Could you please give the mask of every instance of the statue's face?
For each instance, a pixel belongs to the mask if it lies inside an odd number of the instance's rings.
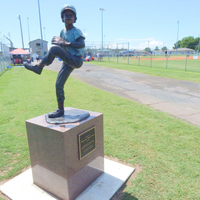
[[[69,26],[73,24],[75,20],[75,16],[73,11],[69,10],[65,10],[62,15],[62,20],[65,24]]]

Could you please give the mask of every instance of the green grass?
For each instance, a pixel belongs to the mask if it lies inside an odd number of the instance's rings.
[[[95,65],[107,67],[118,69],[128,70],[129,71],[147,74],[149,75],[156,76],[171,78],[180,80],[197,82],[200,83],[200,73],[196,72],[185,71],[172,69],[158,68],[152,68],[145,66],[139,66],[130,64],[130,65],[119,63],[109,62],[105,61],[101,62],[95,61],[91,61],[93,62],[86,62],[93,65]],[[200,62],[199,64],[199,69],[200,67]]]
[[[200,176],[200,128],[183,121],[167,114],[140,104],[90,86],[76,79],[70,77],[65,86],[66,100],[66,106],[104,113],[104,144],[105,154],[111,157],[115,157],[124,162],[129,163],[135,166],[140,166],[141,170],[125,189],[124,200],[139,199],[146,199],[150,200],[161,199],[200,199],[200,192],[199,188]],[[22,68],[15,67],[6,71],[0,78],[0,106],[1,110],[0,121],[0,180],[8,179],[13,177],[20,173],[22,169],[30,165],[29,153],[25,125],[25,120],[47,113],[56,109],[55,84],[57,73],[48,70],[44,70],[42,75],[39,76]]]
[[[185,59],[183,60],[166,60],[166,57],[161,55],[162,56],[152,56],[152,58],[153,58],[151,62],[151,56],[140,56],[139,59],[134,56],[135,57],[129,57],[129,65],[133,65],[143,67],[154,68],[169,69],[187,71],[200,72],[200,59],[187,59],[187,61],[185,61],[186,56],[184,55],[179,55],[175,56],[171,55],[170,58],[182,57]],[[122,57],[105,57],[102,59],[106,62],[110,62],[124,64],[128,64],[128,60],[127,58],[125,59]],[[153,60],[153,59],[157,59],[155,58],[164,58],[165,60]]]

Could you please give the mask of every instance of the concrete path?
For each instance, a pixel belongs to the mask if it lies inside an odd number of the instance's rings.
[[[72,76],[81,80],[93,86],[107,91],[126,98],[149,106],[154,108],[171,114],[178,118],[185,120],[195,125],[200,126],[200,83],[196,83],[187,81],[182,81],[174,79],[158,77],[151,76],[139,73],[136,73],[123,70],[114,69],[92,65],[86,63],[79,69],[77,69],[72,72]],[[60,71],[61,62],[56,59],[51,65],[45,68],[52,70],[57,71]]]

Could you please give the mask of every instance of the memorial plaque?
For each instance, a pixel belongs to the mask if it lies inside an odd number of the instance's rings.
[[[88,130],[78,135],[79,147],[79,158],[80,160],[87,156],[88,155],[96,149],[96,136],[95,138],[96,134],[96,130],[95,127],[93,127]]]
[[[46,120],[44,115],[39,116],[32,119],[26,120],[26,124],[30,155],[33,179],[33,186],[36,185],[54,195],[56,199],[74,200],[100,176],[104,173],[104,156],[103,123],[103,114],[91,111],[87,111],[90,117],[83,119],[77,123],[71,122],[62,125],[57,123],[53,124],[49,124]],[[74,108],[66,107],[65,110],[65,115],[68,115],[73,109],[73,117],[70,113],[71,118],[80,114],[79,112],[74,114]]]

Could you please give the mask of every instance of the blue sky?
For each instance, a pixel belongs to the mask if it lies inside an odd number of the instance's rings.
[[[42,22],[43,38],[48,41],[48,46],[51,46],[51,40],[53,36],[59,36],[60,32],[64,27],[60,17],[60,10],[64,4],[70,4],[74,5],[77,11],[77,21],[74,25],[81,29],[86,34],[86,44],[97,46],[101,44],[102,36],[102,27],[101,12],[98,8],[104,8],[103,17],[103,32],[104,44],[113,44],[117,43],[126,45],[129,41],[129,49],[143,49],[148,46],[153,49],[157,46],[161,48],[166,45],[168,49],[171,49],[177,40],[177,31],[179,40],[185,37],[191,36],[198,37],[200,36],[200,24],[199,15],[200,1],[198,0],[189,1],[183,0],[150,0],[142,0],[138,1],[132,0],[103,0],[99,1],[93,0],[70,0],[66,1],[62,0],[53,1],[45,0],[40,0],[41,22]],[[4,39],[3,35],[9,38],[8,32],[15,47],[22,47],[20,24],[17,15],[21,16],[22,29],[23,33],[24,46],[28,47],[29,38],[28,35],[28,26],[27,17],[29,17],[30,40],[41,39],[38,6],[38,0],[13,0],[5,1],[0,6],[0,39]],[[179,22],[179,33],[178,31],[178,20]],[[4,43],[8,43],[7,39]]]

